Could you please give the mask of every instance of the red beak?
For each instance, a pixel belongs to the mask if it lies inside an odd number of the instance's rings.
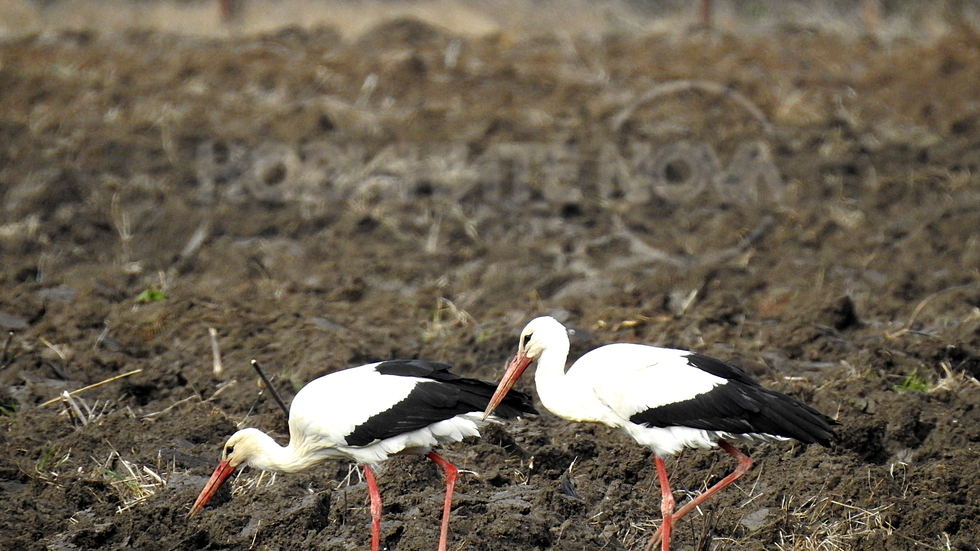
[[[518,352],[518,354],[512,359],[488,405],[483,417],[485,419],[490,416],[534,359],[529,358],[522,352]]]
[[[230,465],[228,461],[221,461],[216,468],[208,482],[196,500],[190,511],[189,516],[194,516],[198,511],[202,509],[205,505],[213,496],[229,476],[234,472],[235,468]]]

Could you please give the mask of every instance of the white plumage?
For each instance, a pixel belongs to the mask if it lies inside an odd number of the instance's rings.
[[[535,383],[542,405],[554,414],[572,421],[601,423],[620,430],[654,452],[662,493],[663,527],[651,539],[651,546],[662,537],[664,551],[669,548],[671,525],[708,497],[742,476],[751,466],[751,460],[729,444],[729,440],[748,442],[795,438],[804,442],[828,445],[835,436],[833,430],[834,421],[792,397],[764,388],[736,366],[692,352],[628,343],[609,344],[588,352],[565,371],[570,344],[565,327],[551,317],[540,317],[529,322],[522,332],[517,354],[510,363],[487,409],[486,415],[504,398],[527,367],[537,360]],[[736,470],[676,513],[662,456],[672,455],[684,448],[706,448],[720,446],[740,461]]]
[[[479,427],[485,423],[479,413],[465,413],[362,446],[348,446],[346,439],[355,429],[392,405],[405,401],[418,384],[429,380],[421,377],[385,375],[377,371],[378,362],[348,369],[314,380],[301,389],[294,399],[290,409],[290,447],[314,450],[326,457],[349,458],[361,464],[377,464],[396,454],[404,452],[422,454],[441,444],[460,441],[469,436],[479,436]]]
[[[486,423],[484,411],[494,390],[494,384],[463,378],[449,372],[450,365],[422,360],[393,360],[351,368],[318,378],[301,389],[294,399],[289,414],[290,443],[283,447],[262,431],[252,428],[241,429],[228,439],[222,451],[222,459],[191,509],[191,516],[200,511],[237,467],[244,465],[263,470],[290,473],[304,471],[327,459],[344,458],[363,464],[371,501],[373,551],[379,551],[380,535],[381,499],[371,466],[399,453],[424,454],[444,470],[447,483],[439,545],[439,551],[446,551],[450,510],[457,469],[431,449],[441,444],[460,441],[469,436],[479,436],[479,427]],[[529,396],[521,394],[508,401],[500,415],[507,418],[535,412]]]

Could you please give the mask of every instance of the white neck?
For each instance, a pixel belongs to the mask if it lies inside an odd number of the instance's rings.
[[[587,391],[587,387],[573,384],[573,377],[567,374],[565,368],[570,346],[567,334],[562,326],[560,332],[550,334],[546,344],[537,359],[537,367],[535,375],[535,384],[542,405],[557,416],[574,421],[594,421],[598,420],[583,409],[591,402],[578,394]]]
[[[251,467],[262,470],[285,473],[294,473],[303,471],[329,458],[333,449],[317,449],[311,446],[305,437],[301,435],[293,435],[288,446],[284,447],[279,445],[274,439],[263,433],[259,433],[254,440],[255,452],[249,455],[248,463]]]

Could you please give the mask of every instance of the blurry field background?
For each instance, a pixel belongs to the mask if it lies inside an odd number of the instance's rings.
[[[270,32],[288,26],[312,29],[329,25],[346,37],[357,36],[383,20],[407,15],[466,35],[479,35],[503,31],[518,33],[560,32],[572,35],[613,32],[656,33],[680,31],[701,23],[701,0],[500,0],[484,2],[477,0],[227,0],[223,8],[219,0],[170,1],[166,0],[0,0],[0,36],[7,37],[69,29],[107,32],[140,29],[187,35],[220,36]],[[852,35],[871,32],[881,38],[936,37],[961,24],[975,27],[980,19],[980,2],[973,0],[714,0],[712,12],[712,27],[727,32],[759,33],[780,25],[797,25]]]

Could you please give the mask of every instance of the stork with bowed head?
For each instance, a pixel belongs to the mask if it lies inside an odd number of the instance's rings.
[[[537,360],[535,384],[542,405],[556,415],[571,421],[600,423],[620,430],[653,451],[662,495],[663,523],[651,539],[648,550],[661,540],[663,551],[668,551],[672,525],[707,499],[743,476],[752,465],[752,460],[733,446],[731,440],[745,443],[791,439],[828,446],[836,438],[834,427],[837,422],[794,398],[763,387],[739,367],[698,353],[631,343],[608,344],[586,353],[566,371],[565,366],[570,345],[567,329],[552,317],[540,317],[529,322],[520,335],[518,352],[509,365],[485,413],[489,416],[506,397],[530,363]],[[737,469],[676,512],[663,458],[686,448],[708,448],[719,446],[738,460]]]
[[[347,459],[363,465],[370,495],[372,523],[372,551],[379,551],[382,502],[372,467],[396,454],[425,454],[445,472],[446,488],[438,550],[447,549],[448,527],[454,486],[458,476],[456,468],[431,448],[442,444],[460,441],[469,436],[479,436],[478,428],[487,422],[485,412],[495,388],[492,383],[461,377],[450,372],[448,364],[422,360],[393,360],[346,369],[316,379],[301,389],[294,398],[289,413],[290,444],[281,447],[270,436],[255,428],[242,429],[231,436],[223,448],[221,461],[190,510],[191,517],[199,512],[235,470],[243,465],[266,471],[292,473],[304,471],[328,459]],[[496,410],[497,418],[512,418],[536,412],[528,395],[518,392],[504,399]]]

